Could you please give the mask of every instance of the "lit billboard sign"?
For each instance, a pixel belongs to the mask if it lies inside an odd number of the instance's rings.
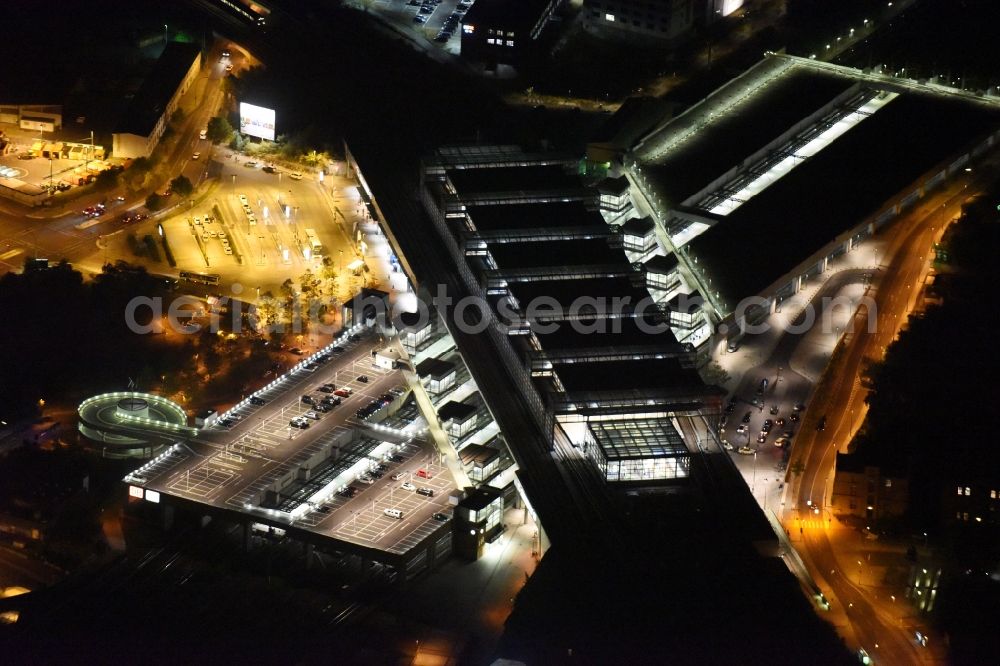
[[[145,492],[145,499],[150,502],[155,503],[160,503],[160,494],[159,492],[147,489]]]
[[[129,496],[137,498],[142,499],[144,495],[144,490],[142,487],[134,486],[129,486]]]
[[[271,141],[275,141],[275,110],[240,102],[240,130],[242,134],[248,135]]]

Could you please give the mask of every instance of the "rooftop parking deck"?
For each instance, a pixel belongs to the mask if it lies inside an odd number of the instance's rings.
[[[314,537],[332,538],[369,552],[402,555],[444,524],[432,515],[446,511],[447,496],[455,487],[450,474],[440,465],[433,445],[423,439],[424,423],[412,400],[406,401],[405,382],[400,371],[386,371],[373,366],[368,347],[363,341],[346,345],[342,353],[314,370],[301,368],[256,395],[264,404],[245,402],[226,414],[228,420],[202,430],[194,440],[172,447],[168,452],[125,479],[130,485],[154,492],[158,501],[178,500],[191,502],[285,529],[300,530]],[[393,415],[377,412],[378,425],[357,419],[355,411],[398,388]],[[325,414],[301,399],[308,394],[317,403],[325,397],[342,401]],[[402,518],[389,517],[383,509],[400,509]],[[426,487],[431,495],[415,494],[415,489]],[[353,487],[352,495],[338,493],[346,487]],[[384,465],[384,471],[370,474],[377,465]],[[300,418],[306,427],[291,425]]]

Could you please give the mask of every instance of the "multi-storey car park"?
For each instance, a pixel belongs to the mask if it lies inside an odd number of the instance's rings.
[[[428,421],[418,406],[428,393],[417,381],[417,396],[399,368],[387,368],[370,354],[374,341],[361,324],[344,333],[341,338],[223,414],[202,414],[197,428],[155,418],[147,419],[135,409],[163,398],[126,393],[99,396],[81,404],[82,432],[108,446],[121,448],[140,436],[159,453],[125,478],[131,497],[161,505],[168,524],[177,509],[242,523],[247,541],[255,534],[293,537],[324,552],[344,554],[383,564],[391,577],[410,577],[450,556],[456,508],[464,529],[479,521],[461,507],[482,501],[474,493],[463,499],[458,487],[493,483],[497,510],[514,502],[509,456],[466,370],[446,391],[430,388],[447,437],[446,448],[474,443],[484,451],[496,453],[485,458],[489,474],[475,460],[467,460],[467,470],[476,472],[474,485],[464,473],[453,474],[429,433]],[[503,525],[492,519],[477,543],[459,543],[460,551],[476,556],[486,541],[503,532]],[[377,356],[403,356],[399,350],[384,351]]]

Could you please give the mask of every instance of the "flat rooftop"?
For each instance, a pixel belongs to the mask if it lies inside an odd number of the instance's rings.
[[[419,377],[423,378],[429,376],[435,379],[440,379],[456,371],[455,363],[441,359],[435,358],[427,358],[419,363],[416,367],[416,371]]]
[[[699,388],[705,386],[696,370],[682,367],[677,359],[647,359],[645,360],[563,364],[557,365],[555,371],[567,392],[593,392],[671,389],[686,386]]]
[[[648,260],[643,264],[647,272],[651,272],[663,274],[667,274],[675,270],[679,263],[677,256],[671,252],[666,255],[656,255]]]
[[[497,205],[467,205],[467,213],[476,229],[480,231],[489,231],[509,229],[539,229],[565,227],[581,227],[585,226],[606,227],[606,222],[597,210],[588,208],[584,201],[571,201],[567,202],[556,202]]]
[[[530,30],[537,23],[543,12],[549,4],[550,0],[518,0],[514,2],[507,0],[477,0],[462,19],[463,25],[470,25],[485,28],[502,26]],[[517,37],[526,39],[527,35],[517,35]]]
[[[687,244],[688,252],[704,265],[726,306],[732,308],[741,298],[761,292],[842,233],[878,211],[881,206],[938,165],[967,148],[973,140],[1000,126],[1000,109],[930,94],[907,91],[754,197]],[[756,244],[759,250],[747,251]]]
[[[726,110],[721,117],[705,121],[695,134],[660,158],[648,162],[640,159],[643,171],[669,204],[676,206],[765,146],[800,121],[825,105],[856,83],[851,78],[795,67],[767,83],[751,91],[744,100]],[[668,125],[645,140],[653,146],[661,137],[665,140],[673,135],[672,125]],[[728,86],[740,86],[739,78]],[[688,113],[698,113],[697,105]]]
[[[439,421],[446,422],[450,420],[464,421],[478,411],[478,405],[471,402],[447,401],[438,411]]]
[[[593,421],[588,424],[588,428],[608,459],[640,459],[658,457],[673,457],[686,456],[690,454],[681,436],[670,419],[633,419],[617,421]]]
[[[528,308],[533,301],[543,298],[554,299],[566,312],[578,299],[589,298],[604,299],[603,306],[595,304],[599,310],[610,311],[615,304],[612,299],[631,299],[620,301],[625,308],[633,307],[645,299],[649,299],[649,292],[644,288],[635,286],[629,278],[595,278],[589,279],[518,283],[511,284],[507,287],[523,308]]]
[[[133,97],[130,105],[118,124],[116,132],[146,136],[150,134],[200,51],[198,44],[173,41],[168,44]]]
[[[489,252],[500,269],[515,269],[566,266],[606,265],[620,264],[627,267],[629,263],[623,249],[611,247],[607,238],[597,238],[509,243],[494,243],[488,245]]]
[[[352,420],[357,409],[405,382],[399,370],[385,371],[372,365],[369,340],[340,343],[346,350],[312,372],[300,367],[258,394],[266,404],[241,403],[229,413],[239,420],[229,428],[217,424],[201,430],[197,436],[126,477],[127,484],[144,488],[148,501],[150,490],[160,495],[155,501],[193,502],[222,512],[230,512],[276,527],[301,531],[303,538],[331,539],[375,557],[404,558],[408,552],[444,525],[431,516],[446,509],[447,496],[456,487],[446,467],[427,463],[432,445],[403,431],[421,416],[412,396],[380,423],[387,428],[377,434]],[[353,393],[340,404],[304,429],[290,427],[290,419],[303,416],[310,408],[299,400],[302,394],[322,395],[316,388],[327,382],[336,382],[338,369],[350,368],[349,376],[355,377],[360,364],[370,382],[337,382],[338,388],[350,388]],[[412,479],[420,467],[431,473],[419,483],[435,491],[431,498],[400,491],[388,474],[368,485],[357,479],[372,463],[384,461],[391,471]],[[355,497],[343,497],[335,491],[349,484],[358,489]],[[386,508],[396,508],[404,512],[404,522],[383,514]],[[401,456],[401,462],[385,460],[389,452]]]
[[[555,331],[546,333],[533,332],[543,349],[547,351],[658,345],[671,345],[677,342],[666,323],[660,325],[662,332],[654,333],[641,329],[638,318],[619,318],[585,321],[580,321],[577,327],[569,325],[558,326]],[[647,328],[655,326],[652,322],[648,322]],[[586,332],[593,329],[597,332]]]
[[[511,166],[465,169],[447,168],[447,176],[459,196],[490,193],[526,192],[562,190],[580,190],[583,186],[578,176],[561,165],[525,166]]]
[[[470,444],[462,448],[459,455],[463,465],[477,464],[481,466],[485,466],[500,456],[499,449],[486,445]]]

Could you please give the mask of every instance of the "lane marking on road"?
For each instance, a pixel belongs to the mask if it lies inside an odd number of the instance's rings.
[[[23,249],[19,248],[14,248],[0,255],[0,261],[4,261],[10,259],[19,255],[23,253]]]

